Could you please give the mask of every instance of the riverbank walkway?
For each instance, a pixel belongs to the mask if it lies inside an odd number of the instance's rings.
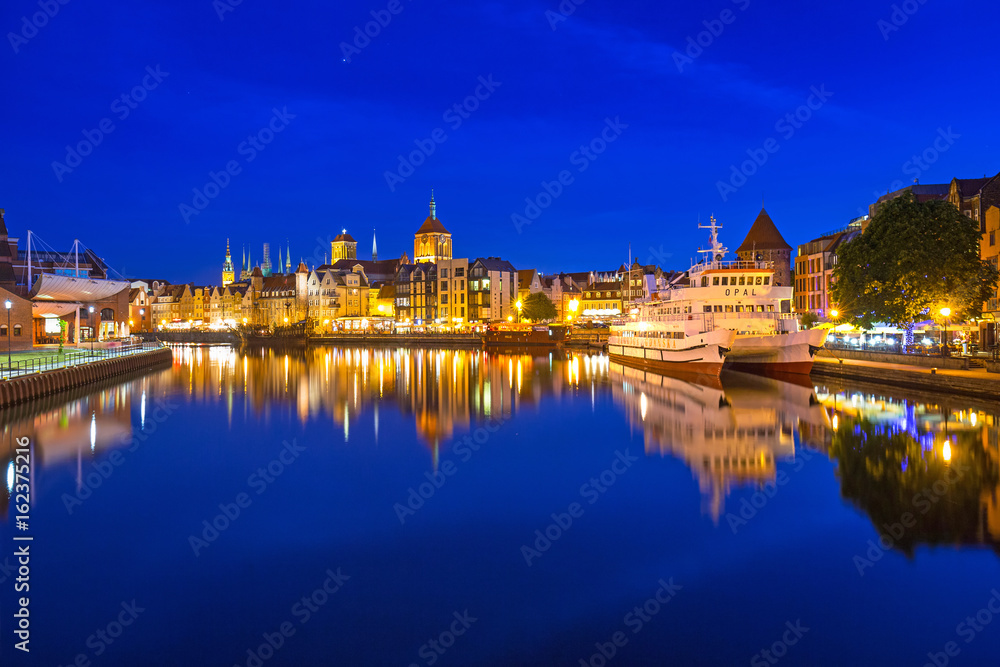
[[[157,341],[135,344],[111,345],[104,343],[98,344],[92,349],[85,344],[78,347],[66,347],[61,353],[57,346],[36,348],[31,350],[11,352],[9,365],[7,354],[0,352],[0,380],[6,380],[59,369],[85,365],[99,361],[119,358],[160,349],[165,346]]]

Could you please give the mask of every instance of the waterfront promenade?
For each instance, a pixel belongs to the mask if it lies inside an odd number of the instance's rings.
[[[0,408],[4,408],[118,376],[167,364],[172,360],[171,350],[159,342],[140,344],[96,347],[92,350],[86,349],[72,349],[60,354],[56,349],[47,354],[40,350],[10,355],[10,363],[5,357],[0,365]]]
[[[891,363],[858,359],[837,358],[817,355],[812,372],[813,377],[847,379],[869,383],[944,393],[949,393],[993,399],[1000,397],[1000,375],[989,372],[985,369],[961,369],[930,367],[899,363]]]

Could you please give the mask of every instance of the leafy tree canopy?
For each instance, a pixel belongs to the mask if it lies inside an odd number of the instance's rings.
[[[801,325],[806,329],[810,329],[819,322],[819,316],[815,313],[811,311],[807,311],[802,314],[799,319]]]
[[[554,305],[551,301],[544,293],[539,292],[528,295],[523,301],[522,306],[522,317],[536,322],[540,321],[553,319],[558,315]]]
[[[962,214],[951,203],[940,201],[918,203],[909,192],[884,204],[863,233],[840,248],[830,295],[838,305],[844,319],[864,328],[880,322],[901,326],[917,321],[936,318],[941,307],[950,307],[952,321],[962,321],[979,316],[984,302],[996,291],[997,270],[980,259],[979,246],[981,236],[978,223]]]

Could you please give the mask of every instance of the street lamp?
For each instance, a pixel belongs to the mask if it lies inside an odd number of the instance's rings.
[[[839,312],[837,309],[833,309],[830,311],[830,315],[833,319],[837,319],[839,316]]]
[[[8,325],[7,329],[8,337],[8,372],[10,369],[12,364],[11,357],[11,314],[12,302],[8,299],[3,303],[7,312]]]
[[[91,351],[93,356],[94,348],[94,343],[95,331],[93,319],[94,307],[89,305],[89,317],[91,328]]]
[[[515,305],[518,312],[518,322],[520,322],[521,318],[522,302],[519,298],[517,301]]]
[[[950,356],[950,351],[948,347],[948,319],[951,314],[951,309],[947,307],[942,307],[939,312],[945,318],[944,333],[944,344],[942,350],[942,356]]]

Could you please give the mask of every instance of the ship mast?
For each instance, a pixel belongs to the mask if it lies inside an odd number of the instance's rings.
[[[710,218],[710,224],[704,225],[699,222],[699,229],[710,229],[710,248],[706,249],[699,248],[699,253],[705,253],[709,255],[706,259],[705,263],[707,268],[713,267],[715,263],[721,262],[728,251],[728,248],[724,247],[718,238],[718,230],[722,228],[713,215]]]

